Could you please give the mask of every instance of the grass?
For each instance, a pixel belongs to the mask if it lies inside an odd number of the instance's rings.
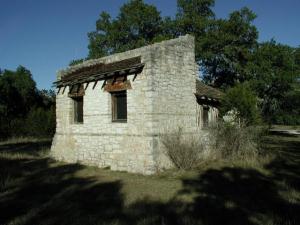
[[[278,129],[293,130],[300,130],[300,126],[298,125],[272,125],[272,128],[274,129]]]
[[[46,142],[48,141],[49,143],[50,139],[49,138],[45,138],[29,137],[12,137],[12,138],[0,142],[0,145],[6,145],[13,144],[11,145],[20,144],[37,143]]]
[[[233,162],[213,161],[203,163],[200,168],[187,172],[172,170],[156,175],[148,176],[118,172],[75,164],[66,164],[54,161],[49,157],[47,152],[51,144],[49,140],[35,140],[11,141],[0,144],[0,225],[23,225],[39,224],[43,225],[62,224],[115,224],[138,224],[145,225],[153,224],[172,225],[181,224],[185,225],[244,224],[290,225],[298,224],[300,208],[300,137],[282,136],[276,136],[272,135],[265,138],[265,147],[269,154],[257,162],[237,161]]]

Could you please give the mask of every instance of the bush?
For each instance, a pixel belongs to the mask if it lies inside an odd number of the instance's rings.
[[[165,134],[161,137],[162,144],[165,146],[166,151],[165,152],[176,168],[181,169],[188,170],[196,167],[199,163],[203,154],[205,149],[205,145],[203,139],[198,135],[183,135],[181,127],[173,133]]]
[[[260,121],[260,114],[257,105],[257,98],[255,94],[247,83],[242,83],[244,84],[239,84],[232,88],[228,89],[224,98],[222,102],[221,114],[225,114],[229,111],[233,110],[237,112],[237,117],[247,124],[258,124]]]
[[[197,167],[202,162],[208,160],[228,160],[230,161],[241,160],[252,163],[257,161],[259,156],[263,153],[262,138],[267,130],[263,127],[253,126],[248,126],[244,123],[239,124],[220,122],[215,125],[216,126],[210,127],[205,133],[202,129],[191,135],[184,135],[181,128],[172,133],[165,134],[161,136],[161,141],[165,148],[165,153],[178,170],[179,169],[188,170]]]
[[[27,117],[25,122],[28,136],[37,137],[52,137],[55,131],[55,109],[56,108],[52,107],[49,109],[37,108],[33,108],[29,113]]]
[[[9,138],[24,137],[51,137],[54,135],[56,122],[55,113],[55,107],[51,106],[48,110],[41,107],[33,107],[29,112],[25,118],[15,118],[11,120],[9,126],[4,123],[0,125],[0,140],[3,141]]]
[[[275,115],[274,118],[274,124],[283,125],[300,125],[300,115],[291,114],[285,113],[278,113],[278,115]]]
[[[238,124],[227,123],[223,122],[219,122],[215,127],[210,128],[211,151],[214,151],[220,158],[225,159],[247,159],[256,158],[260,152],[261,149],[262,137],[265,130],[261,127],[248,126],[244,123]]]

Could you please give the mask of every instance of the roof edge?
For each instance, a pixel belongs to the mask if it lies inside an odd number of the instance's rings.
[[[166,40],[148,45],[138,48],[133,49],[126,51],[117,53],[99,58],[86,60],[81,63],[80,63],[76,65],[66,67],[68,68],[58,70],[56,74],[57,74],[57,80],[60,80],[62,76],[71,72],[74,70],[79,70],[77,69],[83,68],[87,66],[91,66],[96,65],[100,63],[102,63],[107,59],[112,56],[116,56],[119,54],[130,53],[128,52],[135,51],[140,51],[144,49],[150,48],[154,48],[158,46],[167,45],[171,45],[176,43],[185,39],[188,40],[192,41],[194,44],[194,36],[193,36],[189,34],[185,34],[187,35],[177,37],[177,38]]]

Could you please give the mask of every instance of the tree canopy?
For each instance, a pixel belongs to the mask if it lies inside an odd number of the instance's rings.
[[[1,95],[0,104],[0,111],[1,115],[2,115],[8,119],[14,115],[22,116],[28,112],[29,108],[35,100],[36,85],[32,78],[31,72],[24,67],[19,66],[16,71],[5,70],[1,73],[0,78],[0,97]]]
[[[92,32],[88,33],[89,41],[89,53],[87,58],[96,58],[111,54],[118,52],[129,50],[143,46],[160,41],[177,37],[188,33],[193,34],[196,38],[196,54],[198,58],[200,56],[202,39],[209,24],[210,20],[214,19],[214,14],[211,7],[214,5],[214,0],[178,0],[178,7],[176,16],[174,18],[166,17],[163,18],[154,5],[147,4],[140,0],[132,0],[120,7],[120,12],[116,18],[112,18],[107,12],[102,12],[99,18],[96,22],[96,30]]]
[[[259,108],[264,119],[269,122],[277,122],[278,112],[287,114],[282,108],[288,98],[294,98],[300,77],[300,49],[276,43],[273,39],[264,43],[259,43],[258,39],[259,33],[254,24],[257,15],[247,7],[242,8],[229,14],[228,18],[217,19],[213,10],[215,0],[177,0],[177,13],[172,17],[163,17],[154,5],[148,4],[141,0],[130,0],[121,7],[118,15],[114,19],[108,12],[102,12],[96,22],[96,30],[88,33],[89,43],[89,52],[87,59],[97,58],[111,54],[136,48],[156,42],[177,37],[181,35],[190,34],[195,37],[195,51],[196,61],[200,67],[199,76],[209,85],[226,90],[244,83],[249,84],[257,99],[255,107]],[[71,65],[82,62],[82,59],[72,61]],[[241,85],[236,90],[243,89]]]
[[[256,27],[252,24],[256,16],[250,9],[246,8],[231,13],[228,19],[215,19],[215,15],[212,8],[215,2],[214,0],[177,0],[177,12],[174,18],[167,17],[163,18],[155,6],[144,3],[142,0],[132,0],[120,7],[120,12],[116,18],[112,18],[107,12],[102,12],[96,23],[96,30],[92,32],[88,33],[89,41],[89,54],[87,58],[97,58],[115,53],[133,49],[163,40],[175,38],[181,35],[192,34],[195,38],[195,48],[196,59],[207,82],[219,87],[231,86],[238,82],[246,80],[249,75],[247,66],[250,56],[257,44],[258,33]],[[71,65],[82,62],[74,60]]]
[[[270,123],[275,122],[276,112],[280,110],[280,106],[284,105],[287,100],[285,96],[296,88],[297,84],[297,80],[300,76],[299,63],[298,65],[297,59],[296,50],[289,46],[276,43],[276,41],[272,40],[268,42],[261,43],[253,54],[252,64],[250,70],[252,76],[252,85],[258,96],[261,100],[261,109],[266,121]]]
[[[0,74],[0,119],[0,139],[6,138],[15,135],[48,135],[53,133],[55,125],[55,118],[54,109],[55,95],[53,91],[39,90],[36,88],[36,84],[33,79],[30,71],[23,66],[19,66],[15,71],[9,70],[3,70]],[[40,112],[39,117],[34,117],[29,121],[28,115],[33,113],[37,110]],[[44,123],[37,123],[36,119],[43,118],[49,122],[48,124]],[[36,124],[36,127],[40,127],[38,131],[30,126],[26,126],[27,123]],[[47,129],[47,131],[43,133],[43,129]]]
[[[164,21],[155,6],[146,4],[141,0],[133,0],[123,5],[120,9],[119,15],[113,19],[111,17],[107,12],[102,12],[96,23],[96,31],[90,32],[88,35],[90,42],[88,47],[89,49],[89,53],[88,58],[96,58],[111,54],[136,48],[162,40],[167,39],[168,36],[165,34]]]
[[[224,88],[232,86],[237,83],[246,81],[246,80],[251,79],[251,74],[249,74],[248,66],[251,61],[251,57],[253,52],[257,46],[258,32],[256,28],[252,23],[256,16],[252,11],[247,8],[243,8],[239,11],[231,12],[229,19],[223,19],[215,20],[211,25],[205,35],[205,40],[203,44],[201,62],[204,78],[207,82],[217,87],[222,87]]]

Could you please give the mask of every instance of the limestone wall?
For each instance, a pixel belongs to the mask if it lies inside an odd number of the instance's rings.
[[[113,55],[92,61],[92,63],[102,62],[107,63],[113,62],[141,55],[141,59],[145,66],[141,74],[139,74],[133,82],[133,76],[127,77],[131,81],[132,89],[127,91],[127,123],[118,123],[112,122],[111,109],[111,95],[101,89],[103,81],[99,82],[93,90],[93,83],[89,84],[85,92],[84,101],[84,124],[77,124],[73,123],[73,100],[68,97],[68,87],[63,94],[61,90],[57,97],[57,127],[51,150],[53,156],[58,159],[69,162],[75,162],[102,167],[109,167],[113,170],[121,170],[146,174],[154,173],[159,167],[168,165],[167,160],[161,161],[163,149],[159,139],[161,133],[168,132],[182,126],[186,132],[192,132],[196,127],[196,104],[195,96],[196,68],[194,54],[194,38],[188,35],[182,37],[133,50]]]
[[[186,36],[179,40],[176,39],[166,45],[160,46],[154,51],[151,53],[154,60],[155,67],[153,69],[153,81],[152,85],[154,98],[153,105],[153,130],[156,135],[154,138],[154,143],[156,143],[154,150],[154,156],[157,167],[162,168],[172,166],[164,153],[165,150],[160,139],[161,139],[162,135],[175,132],[181,127],[184,135],[188,135],[195,132],[197,127],[196,120],[196,108],[197,104],[195,95],[196,91],[196,79],[198,71],[198,68],[195,62],[194,43],[194,38],[191,36]]]

